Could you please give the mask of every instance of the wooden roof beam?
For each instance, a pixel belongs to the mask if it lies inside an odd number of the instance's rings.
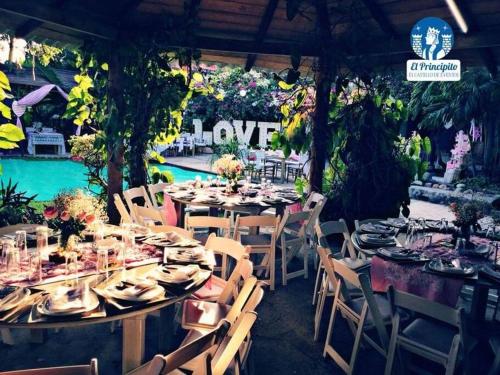
[[[40,1],[34,2],[11,0],[2,0],[0,3],[0,11],[29,18],[40,22],[50,24],[85,35],[105,39],[114,39],[117,34],[117,29],[109,25],[110,19],[105,19],[89,13],[88,11],[80,6],[65,7],[63,11]]]
[[[276,9],[278,4],[278,0],[269,0],[263,15],[260,23],[259,28],[255,37],[255,44],[259,46],[263,42],[268,29],[271,23]],[[247,56],[245,67],[245,71],[250,71],[255,63],[257,58],[257,54],[253,53]]]
[[[387,16],[376,1],[377,0],[361,0],[368,9],[373,18],[377,23],[382,30],[383,31],[390,36],[396,38],[400,38],[396,30]]]
[[[469,27],[469,32],[475,34],[481,31],[479,26],[469,6],[466,1],[457,1],[457,6],[461,11],[464,18]],[[483,61],[485,66],[488,70],[493,79],[498,75],[498,63],[492,50],[488,47],[480,50],[480,56]]]
[[[14,35],[18,38],[23,38],[35,30],[40,26],[44,23],[43,22],[39,20],[34,19],[30,19],[26,21],[16,29]],[[56,7],[60,7],[64,5],[65,0],[56,0],[55,2],[54,0],[52,6]]]

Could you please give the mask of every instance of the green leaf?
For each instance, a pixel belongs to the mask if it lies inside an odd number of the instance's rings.
[[[431,141],[429,137],[424,137],[423,142],[423,148],[424,152],[428,155],[430,155],[432,151]]]
[[[15,142],[17,142],[25,139],[25,137],[23,131],[15,125],[10,123],[0,125],[0,137],[8,141]]]
[[[396,99],[396,108],[400,111],[404,108],[404,104],[402,100],[398,99],[397,101]]]
[[[379,95],[375,95],[374,100],[376,106],[379,107],[381,106],[382,102],[382,97]]]
[[[201,73],[197,72],[195,72],[192,77],[194,81],[199,83],[203,82],[203,77]]]
[[[305,89],[303,89],[299,91],[294,102],[294,109],[298,109],[303,103],[307,95],[307,90]]]
[[[108,63],[105,63],[101,64],[101,69],[105,71],[108,71],[109,70],[109,66]]]
[[[13,149],[18,147],[18,145],[16,143],[6,140],[2,138],[0,138],[0,149]]]
[[[290,112],[290,109],[288,105],[286,104],[284,104],[280,106],[280,110],[283,115],[283,116],[288,117]]]
[[[155,160],[160,163],[162,164],[166,162],[166,159],[161,155],[157,152],[156,151],[152,151],[149,156],[150,156],[151,159]]]

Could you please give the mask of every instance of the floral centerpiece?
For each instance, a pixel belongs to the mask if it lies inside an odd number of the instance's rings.
[[[48,223],[49,227],[60,231],[61,240],[60,243],[62,249],[66,248],[69,238],[73,235],[80,237],[83,230],[97,220],[106,220],[104,205],[96,198],[86,194],[81,189],[73,193],[65,192],[60,193],[55,197],[53,206],[46,207],[43,214]]]
[[[238,179],[241,175],[244,168],[243,163],[239,160],[232,154],[224,154],[223,156],[214,162],[213,167],[214,170],[218,175],[227,180],[227,185],[226,185],[228,192],[237,192],[237,183]]]
[[[472,201],[460,202],[454,202],[450,204],[450,210],[454,213],[455,217],[454,224],[460,228],[461,236],[468,241],[470,240],[471,230],[475,230],[478,229],[478,220],[484,216],[484,206],[481,202],[470,200]]]

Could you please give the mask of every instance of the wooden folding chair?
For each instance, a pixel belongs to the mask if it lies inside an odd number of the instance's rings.
[[[0,372],[0,375],[98,375],[98,368],[97,359],[92,359],[89,365],[66,366],[62,367],[56,367],[36,369],[22,370],[10,371],[4,372]]]
[[[192,232],[193,238],[200,240],[204,244],[208,236],[208,232],[209,228],[217,228],[217,236],[229,238],[231,231],[231,218],[208,216],[197,216],[185,215],[185,228]],[[200,228],[204,231],[199,231]]]
[[[133,222],[132,218],[127,209],[121,198],[116,192],[113,196],[115,205],[120,215],[120,222],[121,224],[126,223],[131,223]]]
[[[249,255],[250,248],[244,246],[239,242],[232,239],[221,237],[217,237],[213,232],[208,238],[205,244],[205,249],[213,251],[216,256],[220,257],[221,262],[220,265],[215,265],[212,271],[219,273],[222,279],[227,280],[229,273],[230,267],[229,263],[231,259],[235,263],[245,255]]]
[[[282,284],[287,285],[287,280],[303,275],[306,279],[308,276],[308,260],[307,241],[305,233],[305,221],[309,219],[312,211],[303,211],[294,213],[290,213],[289,209],[286,209],[284,216],[279,225],[276,238],[280,238],[282,276]],[[300,253],[302,251],[304,256],[303,263],[303,268],[297,271],[292,272],[288,272],[288,265],[292,259]]]
[[[169,225],[157,225],[149,227],[153,232],[157,233],[174,232],[185,238],[192,239],[192,233],[189,231],[183,228],[178,227]]]
[[[254,265],[254,269],[259,277],[265,271],[266,282],[267,280],[270,284],[271,291],[275,289],[275,262],[276,236],[281,217],[267,216],[242,216],[238,215],[236,220],[233,238],[246,246],[250,246],[250,254],[262,254],[262,260],[258,265]],[[266,229],[271,233],[264,233],[262,229]]]
[[[225,321],[221,321],[217,327],[194,340],[188,343],[182,345],[175,351],[165,356],[157,354],[152,360],[136,369],[126,374],[129,375],[156,375],[176,373],[176,370],[183,374],[182,367],[192,361],[196,360],[196,374],[207,375],[211,373],[210,364],[211,366],[210,358],[221,343],[230,328],[230,324]]]
[[[148,185],[148,189],[151,199],[153,206],[153,207],[157,209],[161,207],[161,206],[158,202],[158,194],[162,194],[164,189],[168,187],[171,184],[167,183],[158,183],[156,184],[150,184]]]
[[[223,318],[231,323],[234,323],[242,311],[247,301],[251,300],[254,294],[260,295],[259,291],[262,287],[258,285],[256,277],[252,276],[245,280],[242,287],[232,305],[228,305],[224,303],[213,302],[188,299],[183,302],[182,320],[181,327],[188,330],[205,329],[213,329]]]
[[[446,375],[452,375],[455,370],[461,340],[460,321],[460,311],[445,305],[428,300],[418,296],[396,290],[391,286],[388,293],[392,311],[392,332],[389,346],[385,371],[385,375],[391,375],[397,350],[400,353],[402,349],[416,355],[440,364],[446,368]],[[400,324],[401,318],[400,309],[409,310],[420,315],[403,329]],[[402,366],[406,367],[405,361],[401,361]]]
[[[237,263],[227,281],[217,277],[213,276],[206,282],[204,286],[193,293],[193,296],[198,299],[208,301],[214,301],[226,304],[230,303],[231,299],[235,299],[239,292],[240,282],[243,281],[252,276],[253,270],[253,263],[248,259],[248,255],[244,255]]]
[[[339,221],[330,221],[322,223],[317,223],[315,226],[315,232],[319,246],[326,248],[339,259],[345,258],[347,251],[352,259],[356,259],[356,252],[352,243],[348,227],[344,219],[340,219]],[[317,300],[322,279],[324,275],[324,267],[321,261],[321,258],[319,258],[318,266],[313,294],[312,304],[315,305]],[[344,239],[340,251],[337,252],[335,248],[330,243],[328,238],[333,235],[343,235]]]
[[[166,225],[166,220],[165,215],[163,211],[148,207],[143,207],[138,205],[134,203],[133,208],[134,215],[138,224],[144,226],[155,226],[158,222],[162,225]]]
[[[348,374],[352,374],[355,369],[356,361],[362,340],[366,341],[382,356],[386,357],[388,341],[387,331],[385,326],[391,323],[390,305],[385,295],[374,294],[370,284],[369,275],[362,273],[357,273],[349,268],[342,260],[338,260],[329,255],[328,259],[324,258],[324,264],[327,275],[335,290],[335,296],[329,323],[323,355],[330,355],[341,369]],[[355,337],[349,363],[335,350],[331,342],[337,311],[341,314],[346,320]],[[352,298],[347,287],[348,283],[362,291],[363,297]],[[374,328],[378,337],[378,343],[366,333]]]
[[[149,208],[153,208],[153,205],[149,196],[144,186],[133,188],[123,191],[123,195],[129,209],[132,219],[137,222],[134,211],[134,200],[138,200],[138,202],[142,206]]]

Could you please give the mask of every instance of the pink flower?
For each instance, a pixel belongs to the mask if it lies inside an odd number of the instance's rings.
[[[57,208],[50,206],[44,209],[43,215],[46,220],[51,220],[57,218],[58,214]]]
[[[255,81],[251,81],[248,86],[248,87],[253,88],[255,88],[257,85]]]
[[[80,221],[84,221],[86,217],[87,216],[85,212],[81,212],[83,213],[78,214],[77,219]]]
[[[64,221],[68,221],[70,218],[70,213],[67,211],[63,211],[60,216],[61,220]]]

